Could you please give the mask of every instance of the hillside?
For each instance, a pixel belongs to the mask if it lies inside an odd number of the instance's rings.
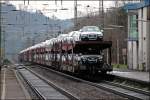
[[[1,16],[2,28],[1,26],[2,32],[1,30],[2,38],[2,45],[4,49],[4,39],[5,41],[5,49],[6,57],[10,59],[16,59],[18,52],[23,49],[36,43],[38,43],[45,40],[50,38],[55,37],[59,34],[59,31],[63,32],[64,30],[73,26],[73,22],[72,21],[68,19],[66,20],[62,20],[51,18],[49,18],[45,16],[39,11],[37,11],[33,13],[25,11],[20,10],[16,10],[16,7],[10,4],[1,3]]]

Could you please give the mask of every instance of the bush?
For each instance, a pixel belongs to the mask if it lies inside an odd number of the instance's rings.
[[[113,64],[113,68],[118,68],[123,69],[127,69],[127,65],[123,64]]]
[[[7,65],[12,63],[8,60],[8,59],[4,59],[3,61],[3,65]]]

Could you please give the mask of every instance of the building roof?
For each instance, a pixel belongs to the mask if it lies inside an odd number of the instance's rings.
[[[150,6],[150,0],[143,0],[142,2],[138,3],[129,3],[124,6],[124,9],[127,10],[134,10],[139,9],[145,7]]]

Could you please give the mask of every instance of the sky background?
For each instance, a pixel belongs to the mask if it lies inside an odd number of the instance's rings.
[[[73,0],[71,1],[72,0],[68,1],[70,0],[64,1],[62,2],[62,6],[60,0],[57,1],[57,5],[56,2],[54,0],[52,1],[40,0],[42,1],[35,0],[31,0],[28,6],[28,2],[26,1],[24,6],[24,1],[22,0],[18,1],[20,0],[15,0],[11,1],[9,0],[9,4],[10,3],[16,6],[17,9],[24,10],[31,12],[37,12],[35,11],[39,10],[45,15],[49,17],[54,16],[55,16],[59,19],[69,19],[74,17],[74,2]],[[98,11],[99,3],[99,1],[98,0],[92,1],[84,1],[86,0],[82,1],[81,0],[77,2],[78,6],[78,12],[83,12],[81,13],[85,15],[88,12]],[[104,1],[104,8],[107,8],[113,6],[113,5],[112,1]],[[59,10],[63,8],[67,8],[69,10]],[[79,17],[82,14],[78,14]],[[87,6],[87,5],[89,5],[88,9]],[[5,1],[6,3],[6,0]]]

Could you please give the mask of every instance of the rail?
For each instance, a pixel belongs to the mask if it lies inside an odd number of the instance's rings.
[[[149,100],[150,98],[149,92],[147,91],[145,91],[131,87],[125,86],[122,85],[122,86],[118,84],[118,85],[114,83],[109,82],[109,83],[105,81],[104,83],[104,81],[100,83],[96,83],[84,80],[70,75],[60,72],[50,69],[51,68],[41,67],[44,68],[50,71],[55,72],[55,73],[68,78],[71,79],[78,81],[83,82],[90,85],[106,90],[121,96],[127,98],[131,99],[144,100]]]
[[[18,69],[18,71],[19,73],[30,87],[33,91],[38,97],[40,99],[44,100],[49,99],[66,99],[77,100],[78,98],[73,95],[60,87],[55,85],[55,84],[51,82],[45,78],[38,74],[27,68],[23,67],[24,68]],[[57,97],[55,98],[50,98],[50,97],[46,95],[47,93],[46,91],[46,94],[44,94],[45,93],[38,88],[39,87],[41,88],[42,87],[46,88],[45,87],[48,88],[48,86],[46,85],[45,84],[48,84],[50,86],[60,93],[58,98]],[[36,80],[34,79],[39,79],[35,81],[37,82],[35,86],[35,83],[33,82],[30,81],[32,80]],[[31,76],[28,78],[27,80],[27,76]],[[60,94],[62,94],[61,98],[60,98]],[[25,74],[28,74],[26,77]],[[31,74],[33,75],[29,75],[29,73]],[[41,83],[42,81],[45,83]],[[45,85],[44,86],[42,85],[44,84]],[[57,94],[54,95],[57,96]],[[22,72],[25,71],[27,72]],[[35,76],[34,78],[32,77]],[[51,90],[53,89],[48,89]],[[47,88],[46,90],[48,90]]]

